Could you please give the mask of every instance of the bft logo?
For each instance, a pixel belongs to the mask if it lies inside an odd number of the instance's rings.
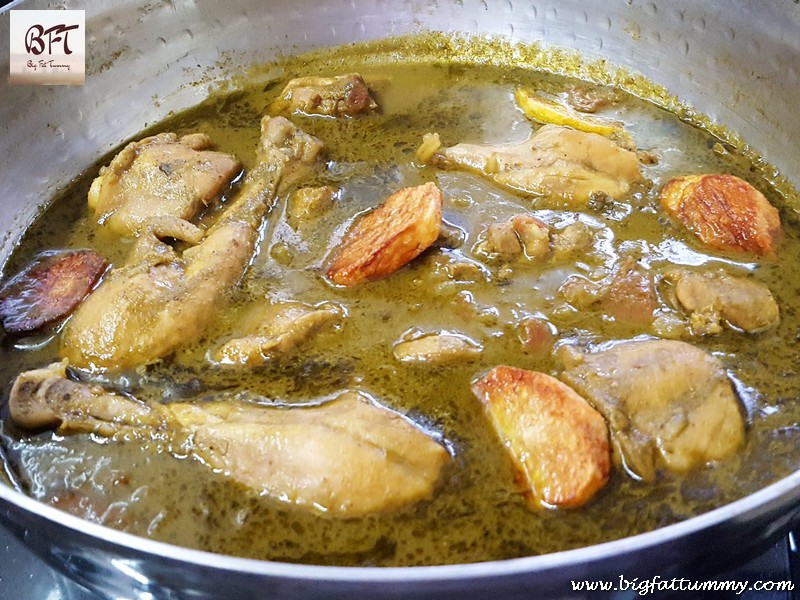
[[[63,54],[70,55],[74,52],[68,47],[68,35],[70,31],[78,29],[79,25],[73,25],[59,24],[46,30],[42,25],[37,24],[30,27],[26,33],[25,40],[25,45],[27,52],[38,56],[45,52],[46,48],[48,56],[53,54],[53,45],[60,43]]]
[[[85,81],[85,12],[81,10],[11,10],[10,15],[11,54],[10,69],[10,82],[15,85],[26,84],[57,85],[82,85]]]

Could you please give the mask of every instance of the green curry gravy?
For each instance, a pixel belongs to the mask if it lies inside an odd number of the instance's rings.
[[[303,404],[327,399],[346,389],[361,389],[409,417],[448,444],[455,458],[432,499],[404,510],[358,519],[336,519],[248,493],[188,457],[175,457],[156,444],[118,443],[86,436],[26,435],[5,421],[4,442],[11,465],[28,494],[80,516],[157,540],[237,556],[315,564],[399,566],[472,562],[540,554],[616,539],[678,522],[756,491],[799,467],[800,434],[796,361],[800,346],[800,239],[786,198],[763,176],[760,164],[708,132],[647,101],[620,91],[616,103],[597,115],[623,122],[640,149],[654,151],[659,162],[641,167],[647,180],[622,200],[576,212],[546,208],[470,174],[422,166],[414,156],[425,132],[438,131],[444,144],[520,142],[534,127],[514,105],[513,91],[522,84],[561,98],[578,79],[478,60],[453,64],[424,53],[416,57],[411,43],[402,54],[395,46],[312,54],[241,75],[226,91],[148,131],[203,132],[247,164],[252,163],[262,115],[290,77],[360,72],[377,95],[381,114],[349,119],[291,116],[296,125],[325,141],[327,163],[309,183],[338,185],[340,192],[333,209],[298,232],[286,223],[287,191],[276,200],[249,270],[208,335],[164,361],[102,382],[142,398],[161,400],[236,396],[243,391],[282,403]],[[686,339],[721,358],[736,384],[748,425],[746,445],[734,456],[681,477],[662,471],[654,483],[636,482],[616,463],[609,484],[582,509],[533,510],[517,484],[511,463],[469,387],[473,378],[500,363],[556,374],[559,367],[551,352],[523,352],[513,325],[527,315],[545,316],[559,329],[556,344],[590,345],[639,336],[669,336]],[[720,267],[766,282],[782,309],[780,326],[754,336],[727,329],[719,336],[693,339],[680,329],[686,317],[661,294],[658,326],[630,326],[593,310],[571,308],[557,289],[573,273],[598,281],[625,255],[635,255],[656,277],[674,263]],[[465,242],[456,249],[432,249],[387,279],[349,289],[334,289],[320,276],[325,257],[360,213],[378,205],[396,189],[435,180],[445,193],[444,219],[466,232]],[[784,235],[777,260],[760,262],[709,252],[667,220],[656,202],[661,185],[673,176],[705,172],[733,173],[751,182],[781,209]],[[206,360],[206,351],[231,335],[237,312],[262,298],[337,302],[348,310],[342,329],[320,334],[287,359],[248,371],[215,368]],[[521,212],[531,212],[557,230],[580,219],[594,231],[594,251],[566,262],[485,263],[486,280],[451,281],[441,268],[447,255],[481,260],[472,250],[485,226]],[[12,275],[42,249],[92,247],[114,264],[121,263],[130,247],[101,232],[88,216],[86,195],[100,165],[88,169],[29,230],[4,269]],[[442,367],[399,363],[392,355],[393,344],[409,329],[458,331],[484,344],[484,353],[478,362]],[[57,360],[57,334],[35,339],[5,341],[0,352],[0,377],[8,386],[17,373]]]

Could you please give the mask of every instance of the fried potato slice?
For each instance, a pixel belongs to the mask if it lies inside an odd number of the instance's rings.
[[[779,213],[760,192],[747,182],[733,175],[721,174],[682,176],[671,180],[661,190],[660,201],[662,207],[691,231],[706,245],[713,249],[749,252],[762,256],[773,256],[781,233]]]
[[[6,283],[0,291],[0,319],[6,332],[14,334],[22,334],[35,332],[60,321],[73,312],[90,291],[108,266],[105,260],[92,250],[77,250],[66,252],[47,252],[40,255],[25,269]]]
[[[439,234],[442,221],[442,192],[434,183],[430,182],[419,186],[404,188],[394,193],[380,206],[359,220],[341,245],[335,250],[326,274],[329,280],[337,285],[352,286],[368,281],[388,276],[415,258],[435,242]]]
[[[576,507],[585,503],[608,482],[610,470],[610,450],[607,426],[602,416],[569,386],[546,374],[505,366],[498,366],[473,385],[473,392],[481,400],[494,427],[530,489],[530,500],[534,506]]]

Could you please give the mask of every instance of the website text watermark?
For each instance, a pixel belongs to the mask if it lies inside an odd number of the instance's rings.
[[[642,596],[662,592],[699,592],[727,591],[740,595],[747,591],[764,592],[787,591],[793,591],[795,587],[793,581],[763,581],[707,580],[701,581],[684,578],[665,579],[659,576],[655,576],[651,578],[635,578],[627,579],[624,575],[620,575],[617,581],[601,581],[575,580],[571,581],[572,591],[595,592],[632,591]]]

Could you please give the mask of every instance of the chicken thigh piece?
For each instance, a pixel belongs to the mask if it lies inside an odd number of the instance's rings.
[[[159,230],[157,234],[184,239],[196,243],[201,232],[189,223],[204,207],[220,196],[223,190],[241,170],[241,163],[231,155],[210,150],[214,144],[206,134],[191,134],[179,138],[175,133],[163,133],[130,143],[106,166],[101,169],[88,194],[88,203],[98,221],[118,235],[132,237],[154,227]]]
[[[434,151],[429,160],[435,166],[473,171],[505,187],[535,196],[558,200],[572,207],[585,207],[593,194],[604,194],[617,199],[628,192],[632,184],[642,179],[637,155],[602,136],[561,126],[547,125],[539,129],[525,142],[514,144],[485,146],[463,143]]]
[[[605,350],[589,353],[567,346],[560,349],[560,359],[565,368],[560,377],[589,401],[607,420],[614,440],[628,470],[645,480],[653,480],[658,463],[675,472],[683,472],[707,462],[723,459],[741,446],[744,440],[744,421],[736,394],[723,366],[717,358],[687,343],[667,340],[636,340],[617,344]]]
[[[443,446],[404,417],[355,392],[345,392],[333,401],[313,407],[278,407],[238,401],[183,402],[167,404],[147,404],[87,384],[68,380],[63,362],[20,374],[14,382],[9,402],[12,418],[18,426],[28,429],[54,428],[60,435],[90,433],[120,441],[153,440],[184,456],[189,453],[203,464],[255,493],[308,509],[325,511],[335,516],[350,517],[400,508],[431,497],[445,467],[452,458]]]
[[[149,363],[169,354],[179,346],[197,339],[205,329],[231,289],[242,275],[254,251],[259,227],[280,185],[291,183],[303,174],[315,160],[322,148],[321,141],[301,131],[282,117],[264,117],[257,166],[247,175],[240,192],[199,244],[181,252],[160,241],[151,233],[140,237],[125,266],[114,270],[77,310],[63,331],[59,353],[75,367],[91,370],[108,371],[122,370]]]

